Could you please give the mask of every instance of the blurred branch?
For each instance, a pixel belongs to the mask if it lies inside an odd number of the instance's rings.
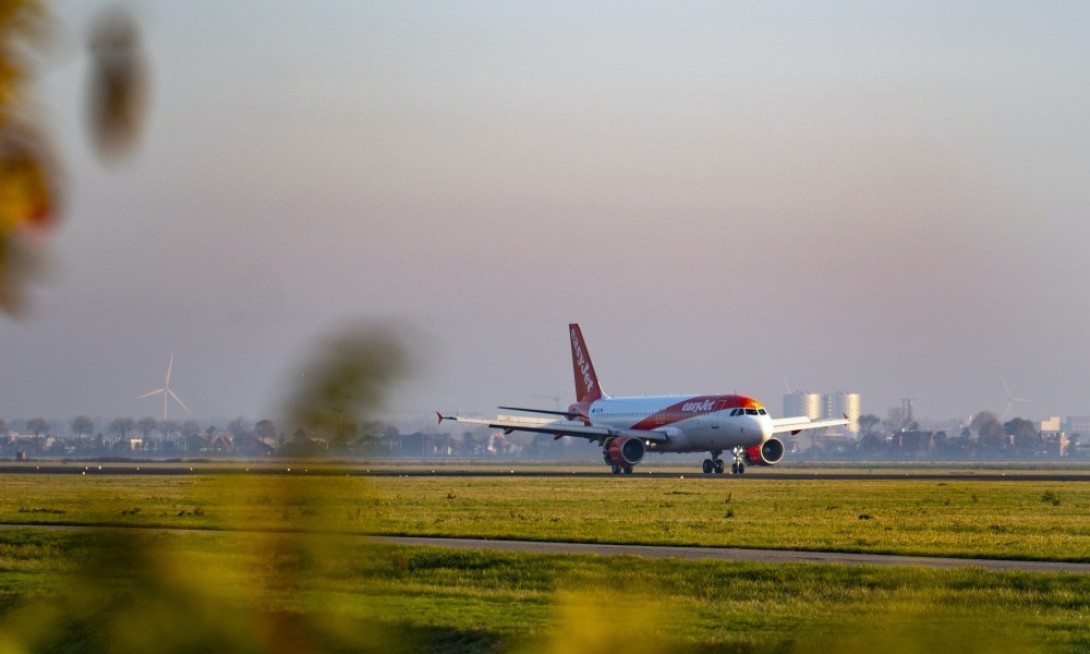
[[[401,338],[389,327],[370,324],[357,324],[342,329],[322,341],[306,363],[301,368],[286,404],[287,422],[291,429],[301,428],[307,436],[319,436],[329,439],[343,435],[347,426],[363,425],[382,404],[389,387],[409,370],[408,352]]]
[[[18,316],[26,305],[26,286],[35,273],[41,245],[34,239],[44,233],[58,218],[62,170],[52,155],[44,134],[38,129],[27,107],[26,88],[33,73],[25,55],[46,37],[53,19],[39,0],[0,0],[0,312]],[[116,161],[135,150],[146,119],[147,74],[137,29],[127,13],[115,7],[101,14],[88,43],[93,61],[88,110],[89,133],[101,161]]]

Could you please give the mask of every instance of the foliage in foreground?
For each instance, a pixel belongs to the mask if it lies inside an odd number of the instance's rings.
[[[19,529],[0,531],[0,651],[180,651],[263,652],[374,651],[616,652],[711,651],[808,653],[886,651],[890,654],[933,651],[992,652],[1085,651],[1090,645],[1090,580],[1080,575],[987,572],[979,569],[941,570],[803,565],[774,565],[481,552],[374,545],[358,537],[128,531],[80,532]]]
[[[378,651],[613,652],[703,651],[810,653],[868,651],[1073,652],[1090,650],[1090,582],[1078,575],[728,563],[458,551],[373,545],[358,534],[385,532],[456,534],[630,542],[666,542],[767,545],[853,548],[869,537],[873,547],[988,553],[987,540],[1008,554],[1039,547],[1057,557],[1087,529],[1084,485],[835,483],[625,479],[385,479],[377,482],[346,476],[313,477],[285,471],[283,475],[163,477],[73,475],[6,477],[0,519],[9,523],[98,525],[100,529],[55,530],[27,527],[0,529],[0,652],[100,652],[165,651],[276,652]]]

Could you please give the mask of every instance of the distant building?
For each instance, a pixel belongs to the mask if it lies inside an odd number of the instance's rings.
[[[849,423],[846,430],[853,435],[857,435],[859,430],[858,420],[861,414],[861,397],[859,393],[838,392],[823,394],[808,392],[795,392],[783,396],[783,415],[787,417],[804,416],[812,420],[831,419],[839,419],[847,416]]]
[[[783,416],[788,417],[805,416],[812,420],[817,420],[821,418],[823,407],[822,396],[816,393],[802,392],[797,392],[788,394],[783,397]]]
[[[857,435],[859,431],[859,425],[858,421],[861,414],[861,397],[859,393],[837,392],[823,396],[823,418],[841,418],[846,416],[849,421],[847,428],[851,434]]]
[[[1090,416],[1069,416],[1067,419],[1066,432],[1070,434],[1090,435]]]

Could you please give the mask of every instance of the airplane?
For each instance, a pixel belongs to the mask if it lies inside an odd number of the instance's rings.
[[[498,409],[538,414],[549,418],[501,414],[494,419],[482,419],[437,413],[439,423],[448,420],[502,430],[506,434],[516,431],[550,434],[556,439],[565,436],[585,438],[601,445],[604,460],[614,474],[631,473],[647,452],[668,453],[708,452],[711,457],[703,461],[702,469],[705,474],[724,473],[723,451],[733,455],[732,474],[744,474],[747,464],[770,466],[782,461],[786,447],[776,435],[849,424],[847,419],[811,420],[807,417],[772,418],[761,403],[747,396],[714,394],[689,396],[611,397],[602,390],[578,323],[571,323],[569,333],[577,401],[563,411],[504,406]]]

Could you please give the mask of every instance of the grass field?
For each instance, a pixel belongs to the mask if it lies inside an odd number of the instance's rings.
[[[0,477],[0,522],[200,528],[212,531],[0,529],[0,651],[346,651],[647,652],[668,651],[795,652],[1081,652],[1090,648],[1090,581],[1081,575],[803,565],[780,565],[452,551],[367,544],[365,539],[336,533],[394,533],[851,550],[975,556],[1088,559],[1090,491],[1083,484],[895,481],[831,482],[744,479],[725,483],[701,479],[407,478],[309,477],[295,473],[276,476],[219,475],[170,477],[69,475]]]
[[[13,475],[5,478],[0,505],[0,523],[112,524],[196,528],[281,530],[305,528],[362,533],[451,536],[627,543],[751,547],[971,557],[1090,561],[1090,485],[1049,482],[844,481],[671,479],[631,477],[614,478],[392,477],[311,477],[297,471],[280,476],[215,475],[143,477],[79,475]]]
[[[27,530],[0,530],[0,647],[5,651],[399,651],[611,652],[619,651],[872,652],[879,648],[891,653],[937,651],[990,652],[1081,652],[1090,646],[1090,580],[1078,575],[985,572],[978,569],[933,570],[801,565],[771,565],[497,553],[363,545],[354,539],[284,535],[259,537],[235,533],[110,533]]]

